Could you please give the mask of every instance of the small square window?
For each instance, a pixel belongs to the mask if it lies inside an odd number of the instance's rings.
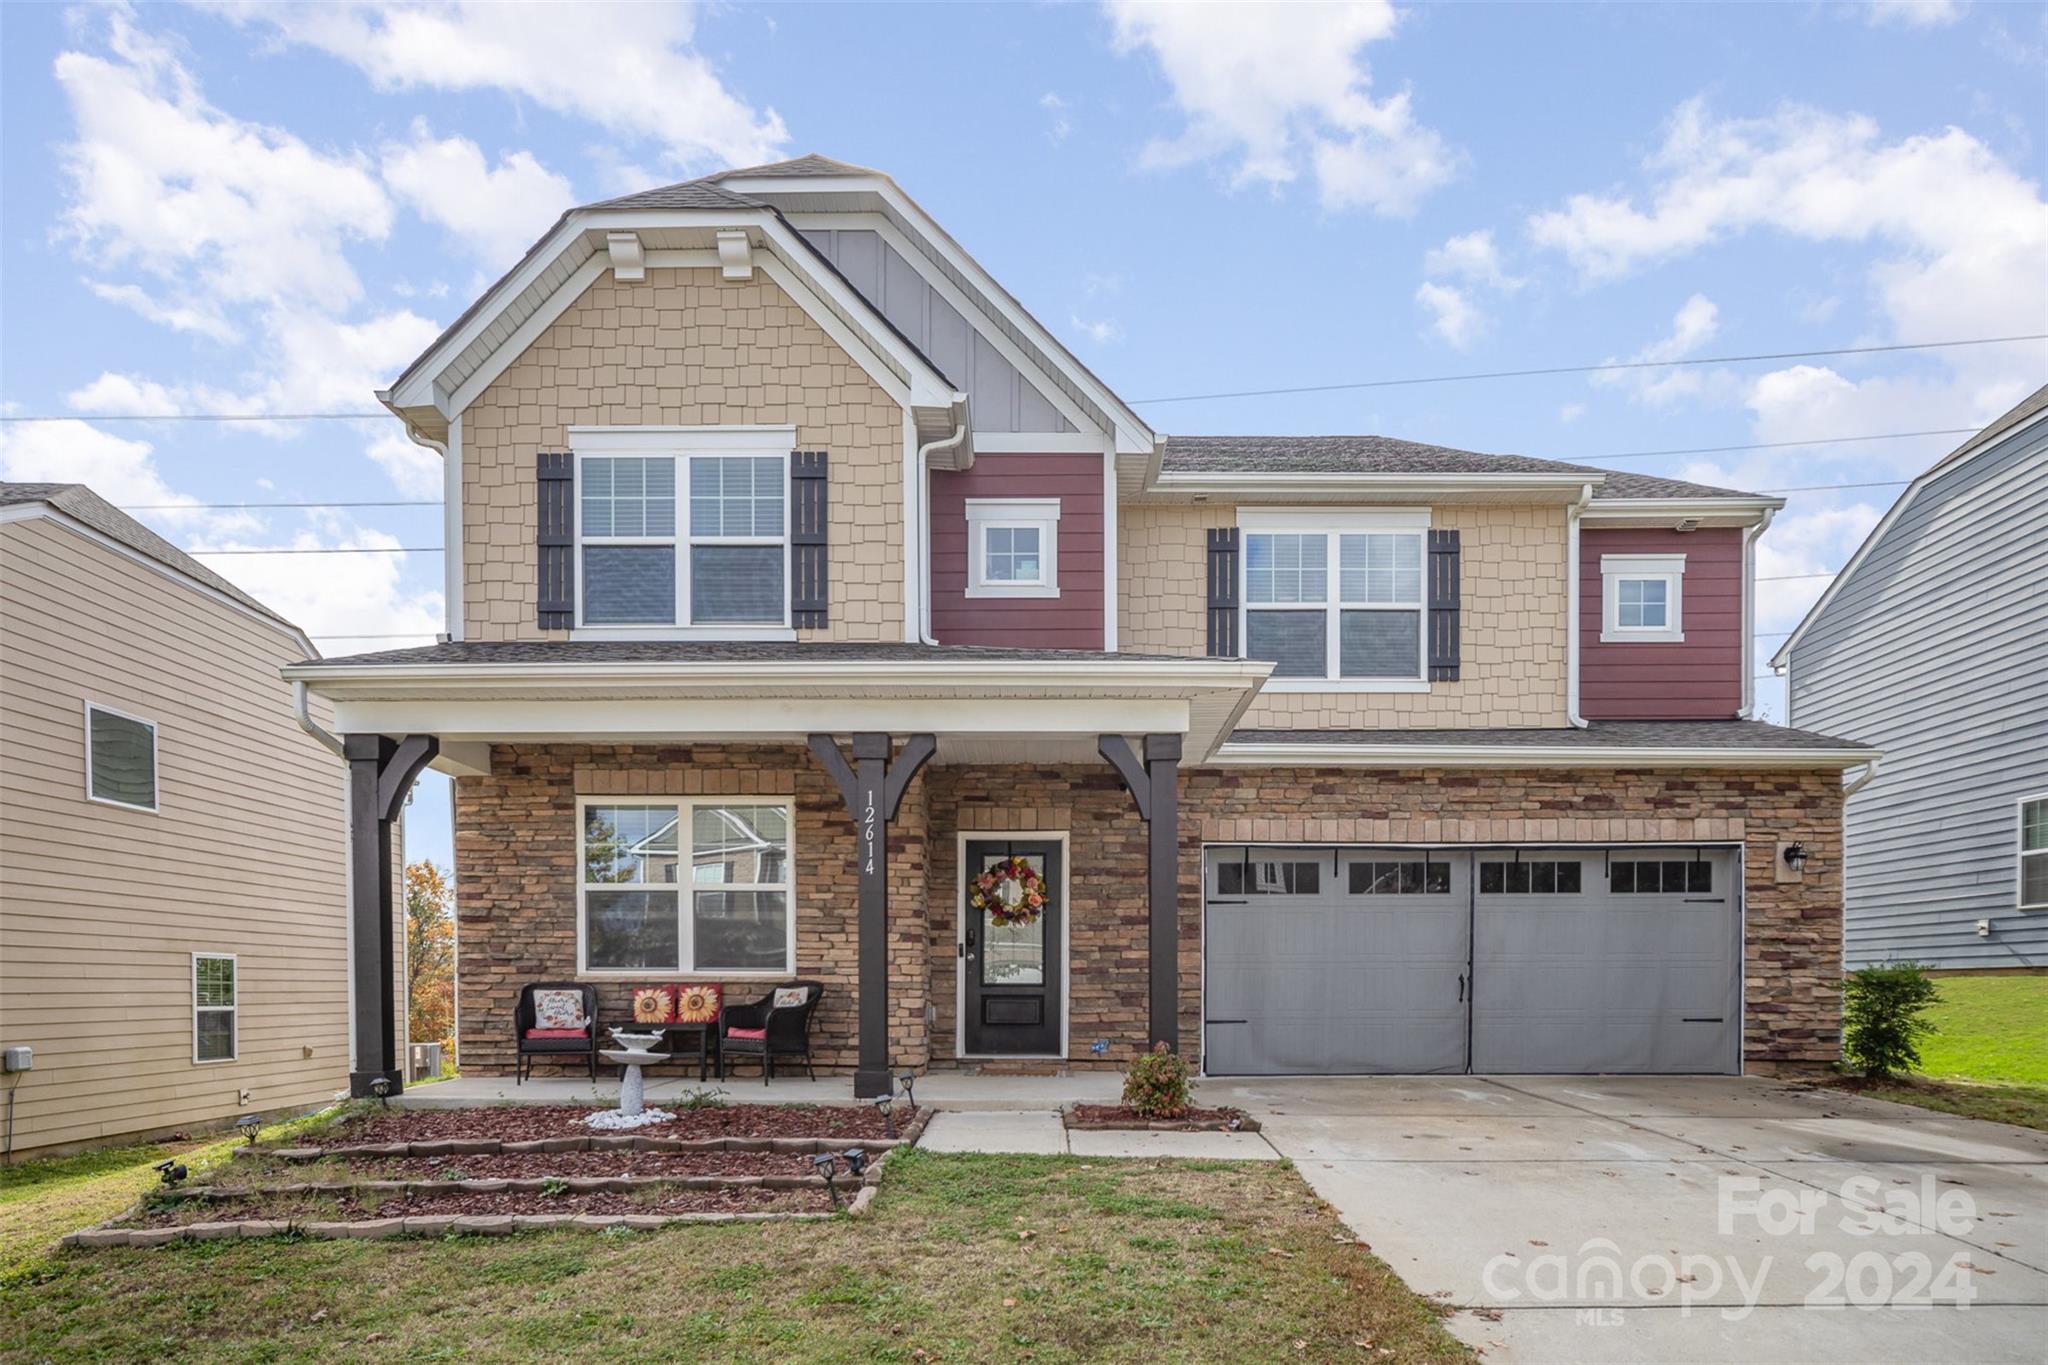
[[[1683,641],[1683,586],[1685,555],[1627,554],[1602,556],[1603,610],[1601,640],[1605,643],[1674,643]]]
[[[966,506],[970,560],[966,594],[970,597],[1059,597],[1058,554],[1059,499],[969,499]]]
[[[154,723],[89,704],[87,708],[87,794],[93,801],[153,812],[158,808],[156,730]]]
[[[1663,579],[1624,579],[1619,583],[1618,622],[1622,627],[1632,629],[1668,629],[1668,585]]]

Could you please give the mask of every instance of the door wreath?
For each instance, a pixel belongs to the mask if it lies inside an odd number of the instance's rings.
[[[1023,856],[1012,856],[994,864],[975,878],[969,896],[970,907],[978,912],[984,912],[994,924],[1007,927],[1032,924],[1038,920],[1043,911],[1048,893],[1044,876]]]

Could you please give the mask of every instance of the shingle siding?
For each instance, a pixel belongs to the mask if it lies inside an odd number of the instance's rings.
[[[1802,636],[1791,653],[1790,723],[1870,744],[1885,751],[1881,772],[1847,807],[1847,965],[1911,958],[1942,968],[2048,968],[2048,912],[2017,911],[2016,813],[2021,797],[2048,793],[2048,425],[2038,421],[1924,484]],[[1979,919],[1991,920],[1990,936],[1976,934]]]

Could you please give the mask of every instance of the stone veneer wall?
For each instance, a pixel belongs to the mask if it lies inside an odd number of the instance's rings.
[[[468,639],[566,639],[566,632],[541,632],[536,624],[535,453],[566,448],[569,425],[794,425],[797,449],[830,452],[830,626],[804,638],[900,641],[903,628],[903,410],[780,288],[759,271],[750,282],[723,282],[717,269],[661,269],[634,283],[603,275],[473,402],[462,416],[464,630]]]
[[[1261,693],[1239,723],[1242,728],[1536,727],[1566,725],[1566,511],[1560,506],[1446,505],[1431,509],[1433,527],[1462,531],[1461,679],[1435,685],[1426,693]],[[1119,647],[1128,652],[1201,657],[1206,651],[1206,529],[1236,525],[1239,508],[1233,505],[1140,503],[1125,503],[1119,530]]]
[[[1266,769],[1192,769],[1182,776],[1180,1023],[1184,1049],[1192,1056],[1200,1038],[1202,850],[1205,843],[1737,843],[1745,849],[1745,1062],[1751,1072],[1814,1068],[1839,1057],[1842,881],[1840,779],[1833,772]],[[512,1069],[512,1002],[521,983],[575,975],[575,795],[731,794],[792,796],[796,809],[798,975],[824,980],[829,994],[816,1025],[820,1064],[849,1070],[854,1062],[857,954],[853,827],[835,791],[807,753],[794,746],[497,746],[491,778],[458,779],[456,817],[463,1067],[485,1075]],[[1144,824],[1106,765],[927,768],[911,789],[891,834],[891,1047],[894,1066],[955,1064],[959,833],[1067,832],[1071,1063],[1117,1067],[1148,1042]],[[1779,844],[1798,839],[1813,857],[1797,881],[1780,881]],[[624,1018],[633,980],[601,985],[603,1016]],[[1087,1050],[1099,1038],[1111,1045],[1101,1062]],[[737,999],[760,987],[734,983]]]

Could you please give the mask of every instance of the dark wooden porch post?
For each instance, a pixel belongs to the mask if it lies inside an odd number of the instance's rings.
[[[858,1056],[855,1077],[856,1098],[874,1098],[893,1090],[888,1043],[888,824],[896,814],[910,782],[935,751],[935,738],[929,734],[912,736],[891,764],[892,737],[884,733],[862,732],[851,737],[855,764],[849,767],[831,734],[814,734],[808,739],[811,751],[832,778],[856,824],[858,845]]]
[[[1149,1031],[1151,1038],[1178,1052],[1178,868],[1179,846],[1177,781],[1183,738],[1175,734],[1146,735],[1142,768],[1122,735],[1099,736],[1098,753],[1115,767],[1148,827],[1147,877],[1149,929]]]
[[[392,950],[395,919],[392,868],[392,826],[416,778],[438,752],[438,739],[415,734],[398,741],[376,734],[353,734],[342,737],[350,774],[350,866],[354,1041],[349,1093],[356,1097],[371,1096],[374,1081],[387,1081],[389,1095],[403,1089],[403,1071],[396,1053],[397,987]]]

